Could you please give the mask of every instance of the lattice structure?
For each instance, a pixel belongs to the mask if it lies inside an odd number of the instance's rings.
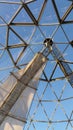
[[[66,63],[64,58],[62,54],[58,48],[53,42],[51,39],[46,39],[45,41],[47,42],[43,43],[46,45],[46,49],[44,51],[44,56],[46,51],[47,56],[50,52],[51,53],[53,57],[59,65],[60,67],[60,68],[64,74],[65,76],[68,80],[71,86],[73,87],[73,74],[71,69],[67,63]]]
[[[73,55],[73,31],[72,33],[73,27],[73,1],[65,0],[7,0],[3,1],[0,0],[0,84],[2,85],[7,78],[10,73],[11,72],[15,73],[17,71],[26,67],[33,58],[37,52],[41,52],[45,49],[46,49],[47,52],[49,48],[45,48],[44,40],[47,38],[52,38],[53,42],[52,48],[50,48],[49,54],[46,53],[46,58],[47,56],[48,61],[41,77],[39,81],[38,89],[36,93],[30,110],[28,113],[28,118],[26,126],[25,125],[24,130],[55,130],[59,129],[68,130],[72,130],[73,128],[73,90],[72,86],[73,76]],[[62,66],[60,65],[63,65],[64,72],[62,72]],[[60,54],[61,58],[57,58]],[[66,68],[64,69],[65,64]],[[58,52],[59,49],[59,54]]]

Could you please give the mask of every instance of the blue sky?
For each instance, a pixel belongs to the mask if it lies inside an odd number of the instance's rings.
[[[29,45],[26,49],[23,54],[19,60],[17,60],[18,58],[23,49],[23,47],[9,49],[10,52],[13,58],[15,63],[17,62],[17,66],[20,66],[20,68],[23,68],[25,63],[26,65],[33,57],[37,52],[41,51],[44,46],[43,43],[44,39],[48,37],[51,37],[61,52],[62,52],[65,59],[71,63],[69,65],[73,71],[73,49],[69,42],[73,40],[73,24],[64,24],[60,25],[52,3],[52,0],[48,0],[41,17],[39,21],[39,26],[31,25],[33,26],[29,26],[21,25],[23,26],[17,25],[13,25],[10,23],[11,19],[13,24],[14,23],[30,23],[34,24],[30,17],[27,13],[23,7],[13,20],[12,19],[19,8],[21,8],[22,5],[20,0],[15,0],[9,1],[11,0],[4,0],[7,2],[13,2],[13,5],[12,3],[8,4],[4,3],[0,3],[0,56],[1,54],[0,61],[0,80],[1,82],[5,80],[11,71],[16,71],[19,69],[15,67],[7,50],[7,49],[1,49],[6,47],[6,45],[11,46],[16,44],[20,44],[24,41]],[[38,89],[31,107],[26,126],[23,130],[55,130],[59,129],[68,130],[72,130],[73,124],[73,117],[72,113],[73,109],[73,90],[72,88],[66,79],[61,80],[61,79],[53,81],[54,82],[47,83],[43,74],[42,74],[41,78],[44,79],[44,81],[40,80],[39,84],[38,85]],[[32,2],[28,4],[28,6],[31,11],[36,19],[38,19],[39,14],[41,10],[44,0],[37,0],[34,2]],[[62,17],[71,4],[71,2],[66,0],[55,0],[56,5],[60,16],[61,19]],[[56,62],[52,56],[51,54],[48,56],[49,60],[47,63],[44,71],[49,81],[50,76],[52,73],[56,64]],[[52,79],[60,77],[64,77],[64,75],[61,70],[59,66],[57,66],[53,75]],[[68,16],[65,20],[65,21],[69,21],[73,20],[73,9]],[[67,125],[66,119],[67,121],[70,117],[71,115],[72,122]],[[52,123],[48,124],[49,120],[51,120],[55,123]],[[61,102],[59,104],[58,99],[61,98]],[[38,105],[39,100],[43,101]],[[9,24],[10,28],[8,29],[8,25],[6,24]],[[16,34],[11,30],[13,29],[16,33]],[[31,118],[32,119],[34,120],[30,123]],[[8,35],[6,31],[9,31]],[[17,36],[19,34],[20,38]]]

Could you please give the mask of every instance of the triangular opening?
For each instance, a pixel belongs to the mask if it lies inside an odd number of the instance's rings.
[[[54,110],[56,106],[56,105],[55,101],[54,103],[55,99],[53,100],[51,99],[50,101],[49,98],[47,102],[45,101],[43,102],[42,100],[42,103],[46,111],[48,118],[50,119],[52,115],[52,113]]]
[[[50,101],[50,100],[56,100],[56,97],[55,94],[53,93],[52,89],[48,83],[47,89],[45,85],[46,91],[44,92],[44,95],[43,95],[42,100],[46,101],[47,100],[47,101]],[[44,89],[45,90],[45,89]]]
[[[58,22],[58,21],[54,8],[52,4],[52,2],[53,1],[49,0],[47,3],[46,7],[41,18],[40,23],[40,24],[43,23],[53,23]]]
[[[64,77],[64,75],[61,69],[60,68],[58,64],[53,74],[52,79],[56,79],[57,78],[58,79],[62,77]]]
[[[23,49],[23,47],[18,48],[10,49],[11,54],[15,62],[16,62],[16,61]]]
[[[46,38],[52,37],[52,35],[54,32],[57,26],[41,26],[43,27],[40,26],[41,29]]]
[[[43,4],[44,0],[39,0],[41,1],[38,0],[33,2],[32,2],[29,4],[28,5],[29,8],[33,14],[36,19],[38,18],[39,14]]]
[[[62,17],[65,13],[67,9],[68,9],[71,4],[71,1],[70,4],[68,0],[66,2],[65,0],[63,1],[58,0],[60,1],[55,1],[57,7],[60,17]]]
[[[14,29],[12,30],[16,30],[14,31],[21,36],[21,39],[22,37],[25,41],[29,41],[29,40],[33,32],[34,28],[34,26],[14,26],[10,27]],[[30,31],[29,32],[29,30],[30,30]]]
[[[50,63],[55,65],[56,63],[56,62],[54,58],[51,54],[51,52],[48,56],[49,61],[47,62],[51,62]]]
[[[44,72],[45,70],[45,77],[46,75],[45,79],[46,78],[49,80],[51,76],[53,70],[56,64],[55,60],[54,62],[52,62],[48,60],[48,62],[47,62]],[[48,57],[49,57],[49,56],[48,55]]]
[[[55,42],[56,44],[56,42],[59,43],[67,43],[68,42],[64,32],[63,31],[61,27],[59,27],[55,33],[53,38]],[[62,46],[63,46],[63,45],[62,44]],[[61,49],[62,49],[62,48],[61,47]],[[63,49],[64,49],[64,48],[63,47]]]
[[[43,34],[41,33],[40,29],[36,28],[36,31],[35,29],[34,34],[30,42],[30,44],[43,44],[44,38]]]
[[[53,120],[58,121],[56,120],[62,121],[63,120],[67,120],[67,118],[64,112],[60,106],[58,106],[54,116]]]
[[[1,3],[0,6],[1,11],[0,12],[0,17],[1,15],[3,19],[7,22],[11,21],[10,20],[13,16],[19,7],[19,4],[9,4]],[[8,1],[9,1],[10,0],[8,0]]]
[[[12,22],[13,23],[22,23],[27,22],[25,23],[29,22],[27,23],[31,22],[32,24],[32,21],[28,14],[27,13],[23,7],[18,14],[16,16]]]
[[[30,38],[29,41],[31,48],[32,49],[34,53],[38,52],[42,50],[43,46],[44,37],[38,28],[36,28],[36,31],[35,31],[33,36],[31,40]]]
[[[38,107],[34,117],[34,121],[35,119],[38,120],[43,120],[43,116],[44,117],[44,121],[48,120],[47,119],[47,118],[44,111],[44,106],[42,107],[40,103],[39,106],[40,107]],[[42,116],[39,116],[39,112],[40,114]]]
[[[18,33],[17,35],[15,31],[15,33],[11,30],[9,30],[8,45],[14,45],[24,43],[25,44],[23,39],[22,39]]]

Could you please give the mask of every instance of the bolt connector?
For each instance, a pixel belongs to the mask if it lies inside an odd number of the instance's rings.
[[[53,42],[51,38],[46,38],[44,41],[44,43],[46,46],[47,47],[52,46]]]

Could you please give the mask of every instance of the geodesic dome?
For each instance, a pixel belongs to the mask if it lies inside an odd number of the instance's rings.
[[[45,57],[47,58],[47,62],[45,67],[40,78],[39,77],[39,82],[36,93],[33,100],[32,104],[28,113],[28,117],[27,122],[24,128],[24,130],[55,130],[59,129],[68,130],[72,130],[73,128],[73,71],[73,55],[72,57],[73,49],[73,1],[67,0],[6,0],[2,1],[0,0],[0,82],[1,86],[6,80],[12,71],[12,73],[14,73],[26,67],[38,52],[42,53],[41,52],[45,47],[44,41],[48,38],[52,39],[53,43],[53,50],[49,52],[49,54]],[[39,64],[40,61],[35,65]]]

